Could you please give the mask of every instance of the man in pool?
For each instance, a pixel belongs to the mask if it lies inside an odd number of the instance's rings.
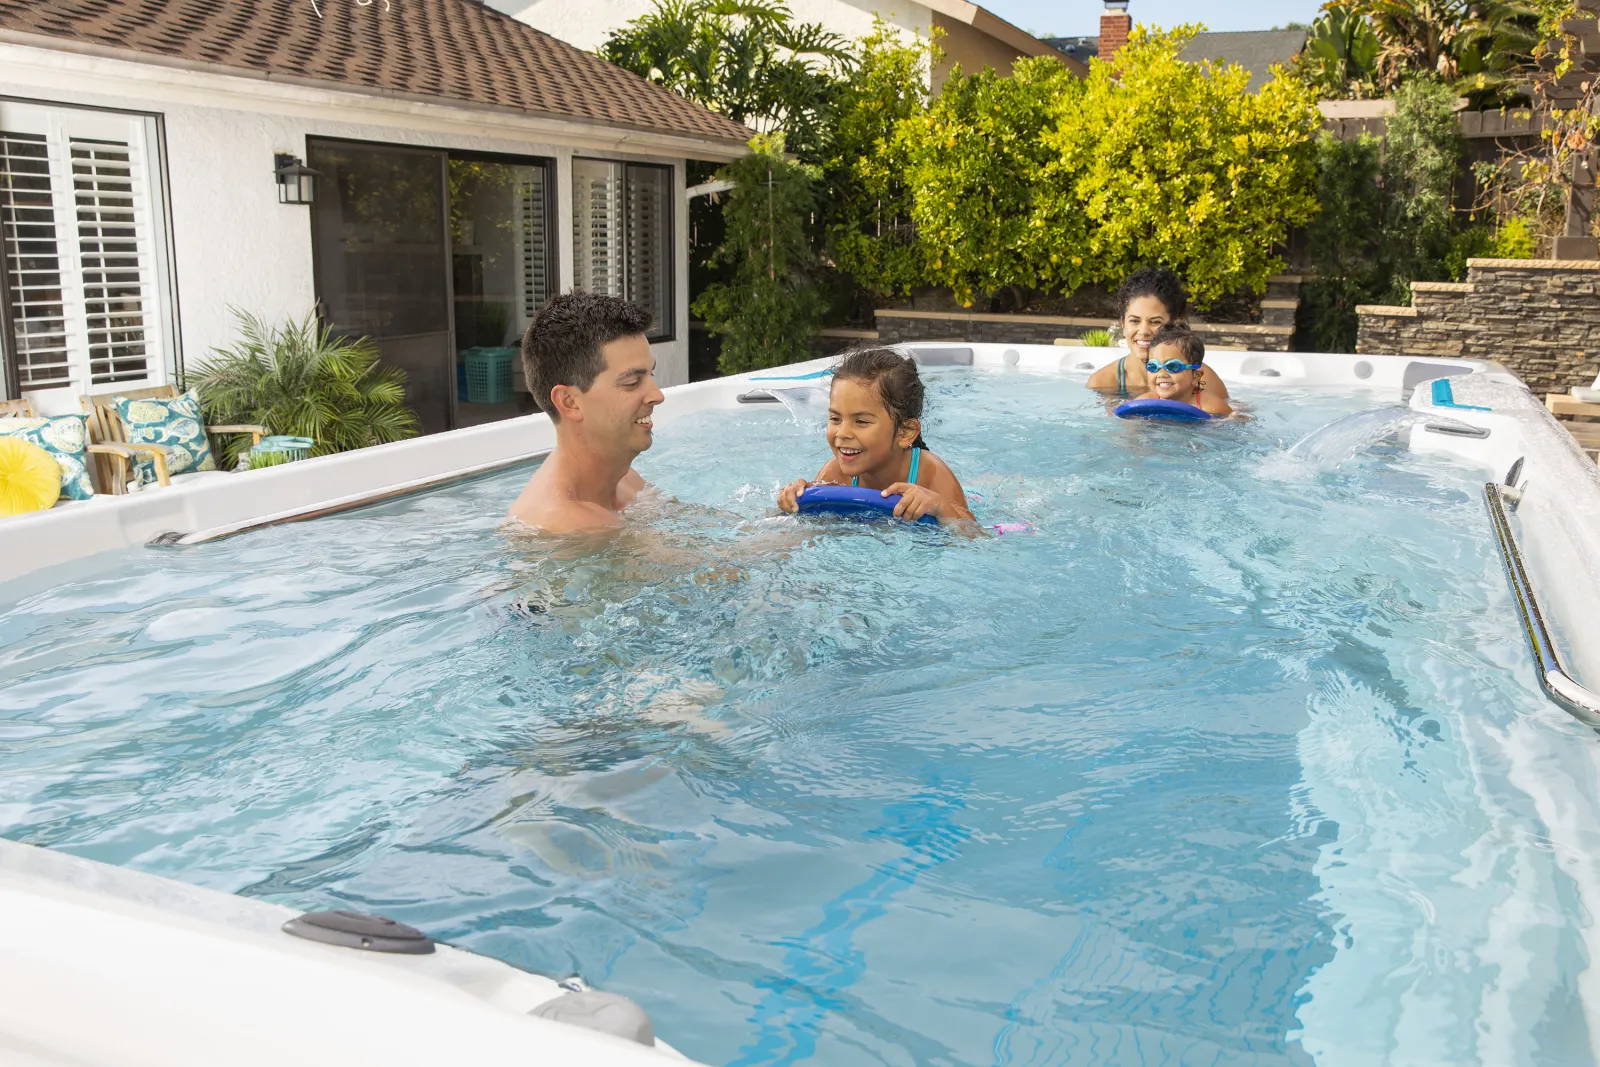
[[[556,433],[557,445],[510,507],[510,516],[544,533],[561,534],[621,526],[620,515],[647,487],[631,463],[652,445],[654,410],[665,398],[654,379],[654,359],[645,335],[651,315],[639,306],[616,297],[576,292],[553,297],[530,324],[521,346],[525,377],[538,405],[549,415]]]

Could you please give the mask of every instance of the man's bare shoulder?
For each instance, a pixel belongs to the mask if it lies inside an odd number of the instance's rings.
[[[598,505],[582,501],[530,499],[527,492],[510,507],[509,516],[538,532],[557,535],[613,529],[622,525],[621,519],[616,513]]]

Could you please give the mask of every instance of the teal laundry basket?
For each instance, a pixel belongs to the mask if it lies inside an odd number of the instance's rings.
[[[516,346],[501,347],[475,347],[464,350],[460,355],[465,369],[466,385],[465,400],[470,403],[495,404],[510,402],[514,398],[513,385],[513,368],[521,349]]]

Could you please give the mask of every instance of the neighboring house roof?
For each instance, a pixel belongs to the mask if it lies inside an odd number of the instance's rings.
[[[1062,37],[1042,38],[1046,43],[1069,57],[1086,64],[1089,60],[1098,56],[1099,39],[1096,35],[1088,37]]]
[[[153,57],[171,64],[299,82],[334,83],[354,90],[467,104],[726,143],[748,141],[748,128],[473,0],[296,0],[0,0],[0,41]]]
[[[1210,32],[1198,34],[1180,54],[1180,58],[1188,62],[1215,61],[1225,60],[1243,67],[1251,74],[1250,91],[1257,91],[1271,79],[1271,68],[1275,65],[1287,65],[1304,50],[1308,37],[1306,29],[1292,30]]]
[[[1304,50],[1308,37],[1306,30],[1271,30],[1259,31],[1204,32],[1196,35],[1180,54],[1180,58],[1189,62],[1225,60],[1243,67],[1251,74],[1250,91],[1259,90],[1271,77],[1271,67],[1276,64],[1287,65]],[[1084,62],[1098,55],[1099,36],[1044,38],[1046,42],[1070,57]]]

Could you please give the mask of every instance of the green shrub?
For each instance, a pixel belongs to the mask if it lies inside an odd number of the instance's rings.
[[[731,281],[711,283],[693,303],[693,312],[705,321],[708,331],[722,340],[718,366],[725,375],[807,359],[824,309],[824,300],[810,273],[816,261],[805,224],[815,205],[817,169],[785,159],[782,134],[752,138],[751,153],[721,170],[719,176],[735,183],[724,204],[725,239],[712,258],[712,265],[731,267]]]
[[[861,41],[858,59],[839,90],[836,106],[837,122],[824,172],[827,250],[835,265],[868,291],[880,295],[907,291],[924,280],[922,250],[914,237],[905,148],[895,137],[897,124],[920,114],[925,108],[925,85],[939,55],[936,40],[906,45],[890,27],[878,19],[873,33]]]
[[[1461,153],[1461,141],[1454,113],[1455,92],[1437,80],[1417,79],[1404,84],[1395,95],[1395,112],[1388,122],[1383,168],[1383,250],[1391,303],[1410,305],[1410,281],[1444,280],[1450,273],[1446,260],[1452,251],[1455,223],[1453,205],[1454,184]]]
[[[925,281],[952,288],[958,300],[970,305],[976,292],[989,293],[1007,285],[1076,288],[1088,279],[1082,250],[1087,240],[1087,216],[1075,204],[1047,187],[1055,153],[1045,139],[1061,103],[1082,96],[1082,83],[1060,64],[1047,58],[1018,59],[1009,78],[989,69],[969,76],[954,72],[926,113],[901,122],[897,142],[906,157],[906,179],[912,194],[912,214],[922,252]]]
[[[265,426],[271,434],[308,437],[314,441],[313,455],[323,455],[415,437],[419,430],[418,418],[405,404],[405,373],[397,368],[378,366],[378,346],[368,338],[353,339],[337,336],[313,315],[273,327],[247,313],[236,312],[241,338],[230,348],[212,350],[207,361],[190,373],[188,384],[198,390],[208,424],[253,424]],[[221,441],[220,467],[231,469],[249,442],[228,434]]]
[[[1534,225],[1526,218],[1518,216],[1502,222],[1485,254],[1487,258],[1508,259],[1531,259],[1536,255],[1538,240]]]
[[[1160,264],[1178,272],[1201,309],[1223,295],[1244,290],[1264,292],[1267,278],[1283,269],[1277,251],[1291,228],[1316,214],[1314,137],[1322,122],[1311,90],[1300,80],[1280,74],[1255,93],[1248,92],[1249,73],[1235,64],[1185,63],[1177,57],[1196,29],[1189,26],[1167,34],[1137,29],[1112,66],[1094,61],[1081,91],[1058,95],[1045,144],[1055,153],[1038,206],[1047,219],[1061,220],[1054,246],[1084,257],[1083,274],[1064,269],[1051,280],[1069,290],[1082,279],[1114,284],[1139,264]],[[1087,225],[1088,240],[1080,245],[1080,227]]]
[[[1110,331],[1106,329],[1090,329],[1081,334],[1079,339],[1085,347],[1110,347],[1112,343],[1112,337]]]
[[[1304,326],[1309,332],[1310,346],[1317,351],[1354,352],[1359,325],[1355,309],[1358,304],[1372,303],[1387,285],[1381,259],[1382,191],[1379,184],[1380,143],[1369,135],[1345,142],[1325,133],[1317,142],[1317,192],[1320,210],[1306,230],[1316,275],[1305,288]]]

